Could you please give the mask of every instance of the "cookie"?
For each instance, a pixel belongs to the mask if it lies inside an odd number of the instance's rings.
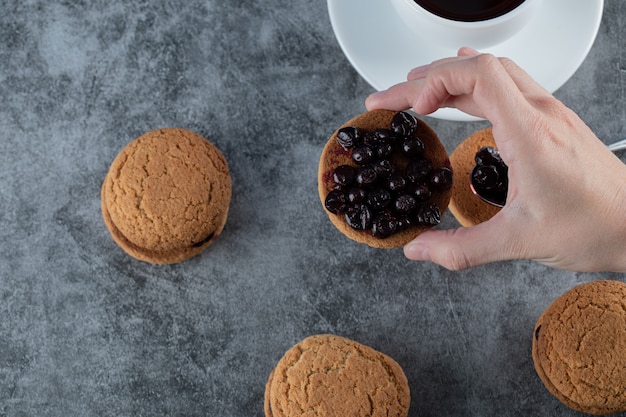
[[[231,179],[226,159],[218,149],[204,137],[185,129],[165,128],[148,132],[131,142],[117,155],[104,179],[101,191],[101,205],[104,221],[114,240],[125,252],[139,260],[157,264],[176,263],[197,255],[214,242],[222,231],[227,219],[232,190]]]
[[[410,404],[410,393],[407,379],[398,363],[386,355],[352,340],[333,335],[324,334],[307,337],[287,351],[270,374],[265,390],[264,407],[266,417],[284,417],[309,416],[314,417],[337,416],[366,417],[406,417]]]
[[[601,280],[580,285],[567,292],[554,301],[544,312],[536,322],[532,345],[532,356],[536,372],[550,393],[567,406],[580,412],[598,415],[612,414],[626,411],[626,284],[617,281]]]
[[[457,146],[450,156],[450,160],[455,176],[455,180],[452,187],[452,194],[449,206],[450,211],[460,224],[465,227],[470,227],[488,220],[498,213],[501,209],[485,202],[475,195],[470,188],[470,175],[475,165],[475,156],[478,150],[486,146],[496,147],[491,128],[486,128],[473,133]]]
[[[417,206],[428,206],[436,208],[437,212],[435,221],[428,225],[418,224],[415,213],[407,217],[412,224],[407,227],[392,225],[395,229],[394,233],[387,237],[382,238],[374,236],[370,226],[364,226],[360,230],[353,227],[346,221],[346,215],[342,213],[338,214],[329,211],[326,205],[326,200],[330,193],[338,187],[333,180],[335,168],[345,164],[356,169],[362,168],[352,159],[352,149],[345,149],[337,140],[338,135],[342,128],[356,127],[364,134],[370,135],[378,129],[390,130],[391,121],[399,112],[387,110],[375,110],[358,115],[341,126],[331,135],[324,147],[320,158],[318,170],[318,192],[324,209],[333,225],[342,233],[352,240],[378,248],[396,248],[404,245],[423,232],[432,228],[440,219],[447,207],[450,199],[451,189],[435,190],[427,201],[419,201]],[[418,137],[423,144],[423,154],[420,158],[431,161],[433,172],[444,168],[448,170],[452,183],[452,172],[450,168],[450,162],[446,151],[435,132],[421,119],[415,118],[416,130],[412,137]],[[395,166],[394,171],[403,174],[407,164],[406,158],[401,158],[396,155],[388,158]],[[401,194],[393,192],[391,198],[396,198]],[[386,179],[382,174],[377,181]],[[383,188],[375,184],[372,188]],[[374,223],[375,213],[370,222]],[[393,200],[388,207],[393,207]],[[413,193],[407,189],[406,194]],[[415,183],[407,186],[415,187]],[[398,220],[392,215],[393,220]]]

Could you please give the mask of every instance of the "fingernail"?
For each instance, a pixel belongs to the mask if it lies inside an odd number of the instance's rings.
[[[375,103],[377,99],[381,96],[383,92],[382,91],[378,91],[371,94],[367,97],[366,96],[365,105],[368,110],[373,110],[375,107]]]
[[[426,64],[428,65],[424,65],[416,67],[410,70],[407,76],[409,80],[425,77],[428,72],[430,68],[430,64]]]
[[[428,248],[426,246],[418,241],[412,241],[407,244],[404,248],[404,253],[406,257],[413,260],[426,261],[432,261]]]
[[[377,98],[382,95],[384,91],[377,91],[371,94],[366,98],[369,99],[373,98],[373,99]]]
[[[463,55],[471,55],[475,56],[480,55],[480,52],[477,50],[471,47],[466,46],[460,49],[463,53]]]

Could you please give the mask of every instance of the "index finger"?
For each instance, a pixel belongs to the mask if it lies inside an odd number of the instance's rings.
[[[502,117],[502,112],[517,116],[520,106],[525,105],[524,95],[549,95],[549,93],[538,84],[524,71],[511,60],[504,58],[496,58],[491,55],[484,54],[476,56],[466,55],[457,58],[448,58],[434,62],[411,72],[411,80],[398,84],[385,91],[376,93],[366,99],[367,109],[384,108],[403,110],[411,107],[420,114],[428,114],[442,107],[455,107],[467,113],[493,120]]]
[[[446,62],[440,65],[435,64],[424,79],[420,93],[413,102],[413,107],[416,112],[424,114],[430,113],[438,109],[444,103],[474,114],[479,113],[492,122],[516,117],[528,104],[516,83],[498,58],[488,54],[482,54],[475,57]]]

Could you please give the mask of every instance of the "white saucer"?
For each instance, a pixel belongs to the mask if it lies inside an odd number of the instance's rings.
[[[456,50],[437,46],[436,40],[416,37],[399,19],[392,5],[386,0],[327,0],[330,19],[336,37],[345,55],[362,77],[375,89],[382,90],[405,80],[409,70],[417,66],[429,63],[437,59],[456,55]],[[602,15],[604,0],[544,0],[536,18],[518,34],[499,45],[482,50],[497,56],[506,56],[512,59],[526,71],[547,90],[554,92],[572,76],[585,59],[597,35]],[[438,110],[430,116],[442,119],[464,121],[481,120],[457,110],[447,108]]]

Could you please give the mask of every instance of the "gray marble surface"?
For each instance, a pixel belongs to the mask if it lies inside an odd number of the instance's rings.
[[[530,351],[533,323],[552,300],[576,284],[603,278],[625,280],[621,274],[584,274],[555,270],[527,261],[505,262],[458,272],[406,260],[400,250],[374,250],[347,240],[333,228],[322,209],[316,190],[317,161],[326,138],[341,123],[364,110],[363,101],[372,90],[345,58],[334,36],[323,0],[221,1],[25,1],[0,1],[0,364],[0,416],[262,416],[264,384],[270,371],[287,348],[308,335],[328,332],[352,338],[391,355],[404,367],[412,392],[410,416],[576,416],[546,392],[534,371]],[[227,156],[235,186],[229,220],[221,238],[204,254],[177,265],[155,266],[129,258],[114,244],[101,219],[99,189],[110,162],[123,146],[143,132],[165,126],[187,127],[209,137]],[[586,62],[556,95],[576,111],[606,142],[626,136],[626,2],[607,0],[600,31]],[[430,120],[451,152],[461,139],[484,124]],[[441,227],[456,227],[456,221],[447,213]]]

